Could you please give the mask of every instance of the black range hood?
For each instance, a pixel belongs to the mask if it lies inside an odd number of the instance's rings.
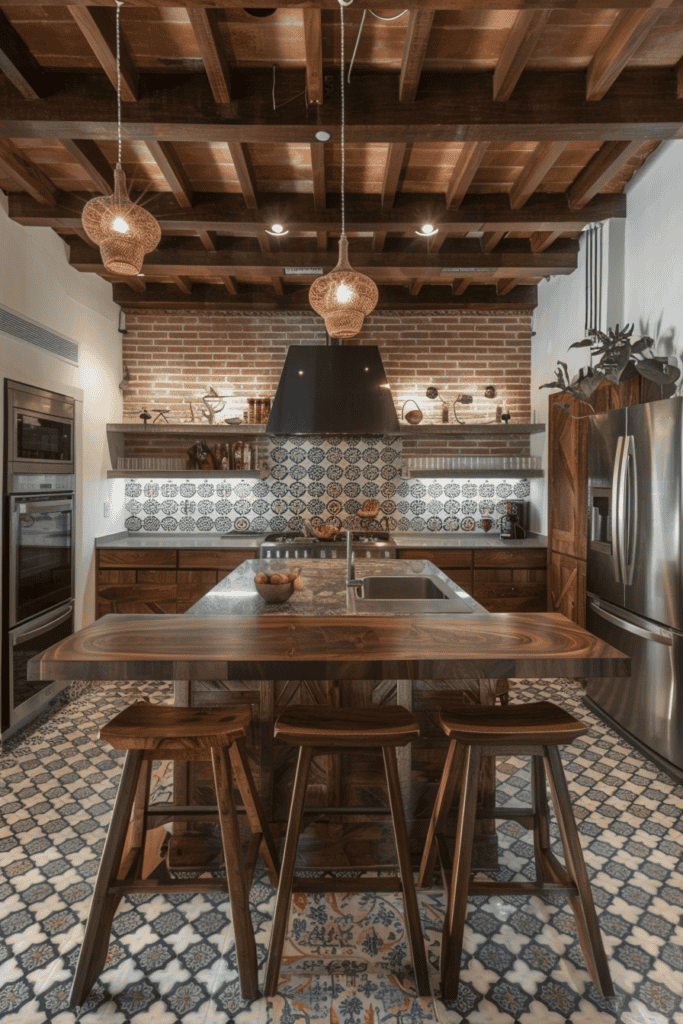
[[[378,346],[306,345],[291,345],[288,350],[266,429],[267,434],[382,434],[399,432],[399,423],[379,351]]]

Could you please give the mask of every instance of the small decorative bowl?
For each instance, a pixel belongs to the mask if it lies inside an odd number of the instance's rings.
[[[289,581],[283,584],[279,584],[259,583],[254,581],[255,588],[259,595],[268,603],[284,603],[289,599],[294,591],[293,581]]]

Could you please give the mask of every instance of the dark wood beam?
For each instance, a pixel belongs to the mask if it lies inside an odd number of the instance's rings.
[[[190,281],[187,277],[180,275],[171,275],[171,280],[176,287],[185,294],[191,294],[192,289],[192,285]]]
[[[421,278],[417,278],[411,282],[409,286],[409,294],[412,296],[418,296],[423,286],[427,283],[425,279]]]
[[[373,252],[380,252],[383,250],[387,236],[387,231],[377,231],[373,233],[372,240],[372,244]]]
[[[407,144],[403,143],[393,143],[388,146],[384,172],[384,176],[381,195],[382,208],[389,211],[394,204],[401,177]]]
[[[557,240],[561,235],[562,231],[540,231],[532,234],[530,241],[530,245],[532,252],[538,253],[542,252]]]
[[[491,75],[423,72],[417,100],[409,104],[398,102],[395,75],[358,72],[347,100],[347,143],[404,143],[464,141],[469,144],[508,141],[653,140],[682,136],[683,102],[675,97],[675,79],[671,69],[625,70],[600,104],[586,102],[584,72],[526,71],[510,101],[501,104],[491,99]],[[126,141],[142,141],[295,144],[312,143],[318,130],[327,130],[338,138],[340,111],[337,91],[319,108],[317,119],[308,114],[302,101],[272,110],[272,73],[260,68],[233,72],[236,101],[228,106],[216,104],[205,74],[189,74],[175,80],[170,93],[166,74],[140,74],[140,100],[125,113],[122,135]],[[116,139],[116,111],[108,84],[97,74],[59,73],[53,74],[53,90],[47,98],[29,101],[18,95],[8,79],[0,78],[0,135],[9,138],[87,138],[99,141]],[[277,78],[284,96],[301,92],[301,71],[284,71]]]
[[[245,204],[248,209],[258,209],[255,177],[252,163],[246,143],[229,143],[227,145],[237,175]]]
[[[36,202],[46,205],[52,205],[56,201],[57,191],[48,177],[41,168],[30,160],[10,140],[0,140],[0,169],[17,184],[19,188],[25,190]]]
[[[276,295],[280,296],[284,296],[284,290],[281,279],[279,277],[275,277],[270,280]]]
[[[454,282],[452,287],[453,289],[453,295],[458,296],[463,295],[465,292],[474,282],[470,279],[465,278],[460,280],[457,284]]]
[[[172,286],[154,283],[148,284],[144,295],[131,296],[123,284],[114,285],[113,300],[127,309],[197,309],[226,309],[236,311],[292,311],[311,312],[308,296],[308,287],[284,290],[283,296],[276,295],[272,289],[241,290],[235,295],[227,294],[219,284],[194,283],[191,295],[187,295]],[[451,286],[425,286],[417,297],[409,295],[407,288],[380,285],[377,311],[402,309],[420,311],[443,309],[484,310],[489,308],[532,311],[537,303],[537,286],[519,286],[505,296],[498,295],[496,285],[479,285],[471,283],[466,297],[454,295]]]
[[[510,196],[510,204],[513,209],[519,209],[525,205],[534,193],[566,147],[566,143],[560,142],[551,142],[549,143],[539,143],[535,148],[511,189]]]
[[[426,193],[398,193],[392,210],[381,210],[379,197],[372,195],[346,194],[347,231],[356,232],[403,232],[411,236],[423,225],[426,208],[440,230],[440,246],[449,232],[464,234],[473,231],[537,232],[548,231],[578,232],[589,222],[626,217],[626,197],[622,194],[599,194],[580,210],[571,210],[565,195],[556,193],[535,193],[521,210],[511,210],[508,194],[468,195],[458,209],[446,208],[444,194]],[[286,219],[290,233],[335,231],[340,227],[340,209],[337,195],[330,209],[316,212],[311,194],[260,194],[260,210],[248,210],[239,194],[195,193],[192,209],[179,208],[173,196],[164,192],[145,195],[145,207],[157,218],[165,235],[184,231],[207,232],[254,237],[274,220]],[[90,193],[58,193],[54,203],[47,207],[22,193],[8,196],[10,218],[26,226],[70,227],[80,225],[82,204],[92,197]],[[221,239],[216,238],[216,246],[220,249]]]
[[[551,14],[550,9],[520,11],[516,18],[494,72],[493,83],[493,100],[504,101],[509,99],[530,57]]]
[[[222,275],[220,279],[223,286],[230,295],[237,295],[237,287],[235,282],[231,276],[227,275]]]
[[[502,279],[497,282],[497,294],[502,297],[508,295],[515,288],[519,285],[520,281],[516,279]]]
[[[320,211],[325,209],[327,204],[326,191],[326,181],[325,152],[324,143],[316,142],[310,144],[314,205],[316,211]]]
[[[214,252],[217,251],[216,237],[213,232],[206,230],[198,229],[196,233],[205,249],[210,252]]]
[[[97,190],[106,195],[113,193],[114,183],[113,170],[109,162],[104,156],[96,143],[90,140],[59,139],[60,143],[85,171]]]
[[[646,4],[641,10],[622,11],[616,17],[596,51],[587,70],[586,79],[586,97],[588,101],[601,100],[613,85],[630,59],[643,42],[666,8],[671,7],[671,0],[657,0],[648,9]]]
[[[113,87],[117,89],[115,13],[102,7],[78,6],[68,6],[69,11]],[[137,100],[138,86],[137,73],[124,38],[121,33],[120,57],[121,79],[121,97],[126,102],[133,102]]]
[[[191,208],[193,195],[192,187],[179,158],[172,144],[150,140],[146,143],[150,153],[168,184],[179,206],[187,208]]]
[[[306,85],[309,103],[318,104],[323,103],[323,73],[321,13],[319,9],[305,8],[303,12],[306,68]]]
[[[399,102],[411,102],[415,100],[428,44],[434,15],[434,10],[418,10],[412,9],[409,13],[407,33],[402,58],[399,80]]]
[[[502,231],[490,231],[483,234],[480,239],[481,248],[483,252],[490,252],[494,250],[499,243],[505,236],[506,232]]]
[[[489,146],[489,142],[466,142],[456,163],[446,190],[446,207],[458,207],[462,202],[483,159]]]
[[[575,209],[580,209],[603,188],[637,151],[641,145],[640,141],[605,142],[600,149],[579,174],[568,190],[567,195],[570,208]]]
[[[0,10],[0,72],[4,73],[12,84],[26,100],[34,100],[45,94],[48,77],[37,61],[20,35],[4,13]]]
[[[404,246],[397,250],[374,253],[368,239],[354,239],[351,256],[354,267],[380,280],[392,275],[405,279],[437,277],[441,275],[464,276],[462,271],[484,274],[504,272],[506,277],[541,276],[572,273],[577,265],[578,241],[565,239],[558,242],[541,254],[533,254],[525,240],[506,240],[492,253],[483,253],[477,239],[451,240],[440,253],[426,253],[419,242],[412,247]],[[209,254],[192,239],[188,238],[171,247],[161,247],[145,257],[146,273],[167,276],[215,277],[224,274],[245,277],[281,276],[287,280],[285,268],[323,268],[324,273],[332,270],[337,261],[337,252],[322,253],[313,245],[300,245],[282,252],[260,253],[250,240],[235,241],[229,249]],[[103,272],[99,255],[80,243],[75,243],[71,252],[71,265],[84,272]]]
[[[675,66],[674,70],[676,77],[676,95],[679,100],[683,99],[683,58],[681,58]]]
[[[203,10],[197,7],[187,6],[187,13],[192,26],[215,102],[219,104],[228,104],[231,100],[231,88],[229,64],[219,26],[220,11],[212,10]]]
[[[476,11],[523,10],[539,8],[557,10],[581,10],[595,12],[596,0],[420,0],[420,8],[453,11],[472,10]],[[338,0],[278,0],[277,7],[288,10],[312,8],[339,12]],[[369,9],[395,12],[397,8],[396,0],[355,0],[356,9]],[[145,8],[176,8],[179,0],[127,0],[126,6]],[[631,9],[642,8],[648,5],[648,0],[609,0],[610,9]],[[217,6],[218,0],[185,0],[184,6],[189,9],[213,8]],[[78,6],[93,5],[111,7],[115,5],[114,0],[75,0]],[[225,9],[244,8],[244,0],[220,0],[220,7]],[[271,8],[274,0],[250,0],[250,6],[260,8]],[[2,0],[5,7],[26,6],[26,0]],[[63,0],[41,0],[41,7],[63,6]],[[673,0],[671,7],[678,10],[683,9],[683,0]],[[649,0],[650,4],[657,0]]]
[[[140,276],[128,276],[124,277],[114,277],[110,278],[114,284],[119,284],[119,286],[126,286],[137,294],[144,294],[146,290],[146,282]]]
[[[317,247],[319,251],[323,251],[323,252],[327,250],[327,231],[317,231],[316,234]]]

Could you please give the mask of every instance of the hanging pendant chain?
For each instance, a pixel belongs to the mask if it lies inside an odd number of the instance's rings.
[[[344,5],[342,0],[339,0],[341,19],[341,215],[342,237],[345,237],[345,58],[344,35]]]
[[[116,60],[117,82],[117,115],[118,147],[117,166],[120,167],[122,159],[122,131],[121,122],[122,118],[121,109],[121,79],[120,56],[120,9],[124,0],[116,0]]]

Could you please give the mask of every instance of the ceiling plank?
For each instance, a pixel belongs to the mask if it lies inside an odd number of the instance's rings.
[[[109,162],[104,156],[96,143],[90,140],[59,139],[60,143],[86,172],[98,191],[105,195],[112,194],[114,189],[114,179],[113,170]]]
[[[455,296],[459,296],[465,293],[469,286],[473,284],[473,280],[466,278],[460,280],[457,284],[454,281],[453,286],[453,293]]]
[[[326,193],[326,177],[325,154],[324,143],[316,142],[310,143],[310,148],[312,175],[314,203],[315,209],[317,211],[325,209],[327,204]]]
[[[70,5],[68,9],[112,85],[117,89],[115,11],[95,6],[91,7]],[[138,82],[137,73],[123,35],[121,35],[120,58],[121,82],[121,97],[124,102],[135,102],[138,97]]]
[[[678,138],[682,133],[683,101],[675,98],[671,68],[624,71],[600,105],[585,101],[585,72],[527,71],[516,89],[514,102],[496,103],[491,99],[491,75],[423,72],[418,100],[404,105],[397,100],[395,75],[358,72],[347,102],[346,140],[349,144],[451,142],[455,139],[476,142],[614,140]],[[224,106],[216,104],[205,75],[177,76],[170,94],[167,74],[140,74],[140,100],[126,112],[122,128],[124,141],[206,142],[240,144],[257,143],[272,145],[312,143],[318,130],[327,130],[338,137],[340,109],[336,93],[319,108],[317,120],[307,116],[304,103],[294,103],[272,110],[272,74],[262,68],[235,71],[233,77],[241,99],[226,119]],[[47,97],[27,102],[5,78],[0,78],[0,136],[17,139],[67,137],[101,141],[117,139],[116,110],[103,75],[55,73],[52,77],[52,93]],[[301,71],[280,71],[279,80],[285,96],[301,92]]]
[[[420,0],[420,8],[453,11],[472,10],[476,11],[519,10],[540,7],[555,10],[581,10],[594,12],[597,0]],[[277,7],[288,10],[311,8],[334,11],[339,11],[338,0],[278,0]],[[395,12],[397,8],[396,0],[356,0],[356,9],[369,9]],[[178,6],[178,0],[127,0],[127,6],[142,8],[173,8]],[[609,0],[609,8],[614,9],[627,9],[642,8],[649,0]],[[189,9],[213,8],[217,6],[218,0],[185,0],[184,6]],[[75,0],[79,6],[91,4],[114,7],[114,0]],[[221,8],[231,9],[244,7],[244,0],[219,0]],[[274,0],[250,0],[250,6],[257,8],[272,8]],[[26,0],[3,0],[3,7],[26,6]],[[63,0],[41,0],[41,7],[63,6]],[[672,7],[683,10],[683,0],[673,0]],[[651,4],[659,0],[650,0]]]
[[[305,8],[303,12],[304,34],[306,69],[306,85],[309,103],[318,104],[323,103],[323,71],[321,13],[319,9]]]
[[[409,286],[409,294],[412,296],[418,296],[422,288],[427,282],[424,278],[417,278],[411,282]]]
[[[190,281],[187,277],[180,275],[171,275],[171,280],[179,290],[187,294],[191,294],[192,286]]]
[[[193,189],[180,160],[172,144],[167,142],[150,141],[146,142],[148,149],[168,184],[179,206],[187,208],[192,207]]]
[[[521,282],[517,279],[502,279],[497,282],[497,294],[502,297],[509,294]]]
[[[327,233],[326,231],[316,231],[317,249],[320,251],[326,251],[328,242]]]
[[[519,209],[527,203],[566,147],[566,143],[560,142],[545,142],[537,145],[512,187],[510,193],[510,204],[513,209]]]
[[[562,231],[539,231],[531,235],[530,242],[531,251],[535,253],[542,252],[557,240],[561,235]]]
[[[9,140],[0,140],[0,169],[35,200],[39,203],[47,205],[53,205],[57,196],[57,191],[48,177],[37,165],[30,160]]]
[[[215,10],[203,10],[189,5],[186,9],[197,43],[214,99],[217,104],[227,104],[231,102],[231,87],[230,70],[224,43],[219,26],[219,12]]]
[[[387,236],[387,231],[377,231],[373,233],[372,240],[372,246],[373,252],[380,252],[383,250]]]
[[[587,70],[586,77],[586,99],[591,102],[601,100],[612,86],[625,67],[631,57],[641,45],[666,8],[670,6],[670,0],[658,0],[647,9],[624,11],[618,14],[596,51]]]
[[[489,142],[469,142],[464,144],[462,152],[456,163],[445,194],[447,207],[459,207],[462,202],[483,159],[489,146]]]
[[[139,294],[144,294],[146,291],[146,283],[141,277],[135,276],[128,276],[124,277],[115,277],[111,278],[113,282],[128,286],[130,289]]]
[[[403,51],[399,79],[399,102],[411,102],[415,100],[426,53],[435,12],[431,10],[418,10],[412,9],[409,13],[407,33]]]
[[[393,143],[388,146],[385,164],[381,198],[382,208],[389,211],[394,204],[402,173],[404,160],[408,144],[402,143]]]
[[[551,10],[522,10],[516,17],[494,72],[493,81],[493,100],[504,101],[510,98],[550,16]]]
[[[642,143],[638,141],[613,141],[604,143],[599,150],[579,174],[567,191],[568,202],[571,209],[580,209],[608,183],[621,168],[637,151]]]
[[[490,231],[484,233],[480,239],[481,248],[483,252],[492,252],[507,233],[503,231]]]
[[[233,295],[237,295],[237,288],[236,284],[234,280],[231,276],[227,275],[221,275],[220,278],[222,284],[229,294]]]
[[[275,277],[270,281],[277,296],[284,296],[284,290],[281,279],[279,277]]]
[[[26,100],[37,99],[45,93],[47,76],[20,35],[4,13],[0,10],[0,69]]]
[[[578,232],[589,223],[614,217],[625,218],[627,205],[624,194],[598,194],[582,209],[572,210],[562,193],[535,193],[521,210],[511,210],[508,194],[468,195],[458,209],[446,208],[444,195],[432,193],[399,193],[391,211],[382,211],[378,195],[346,194],[346,231],[369,233],[404,232],[411,235],[423,225],[426,207],[439,228],[442,244],[448,232],[465,234],[470,231],[507,231],[522,232],[549,231]],[[336,231],[339,227],[339,208],[316,211],[312,195],[303,193],[292,194],[268,193],[260,195],[260,210],[247,210],[240,194],[195,193],[192,209],[179,208],[170,192],[146,194],[145,206],[158,220],[166,236],[183,231],[200,231],[255,236],[270,220],[285,219],[290,233]],[[8,201],[10,218],[26,226],[70,227],[81,223],[80,206],[92,197],[85,191],[76,195],[58,193],[53,204],[47,207],[24,194],[9,194]]]
[[[232,143],[228,142],[227,146],[235,169],[246,206],[250,209],[258,209],[258,203],[254,171],[247,145],[243,143]]]
[[[210,252],[216,252],[217,250],[216,238],[213,232],[206,230],[198,229],[196,233],[205,249]]]

